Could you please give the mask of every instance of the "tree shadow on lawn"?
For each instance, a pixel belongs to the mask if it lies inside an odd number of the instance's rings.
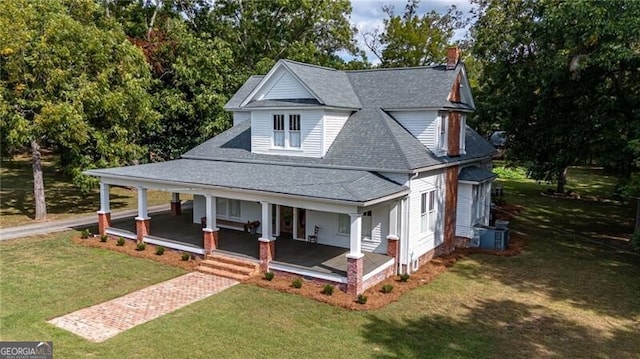
[[[368,323],[364,325],[363,334],[365,340],[377,346],[383,347],[392,354],[379,354],[377,358],[482,358],[491,357],[495,358],[572,357],[599,357],[616,350],[616,358],[632,358],[640,347],[631,329],[615,330],[612,336],[568,320],[548,310],[544,307],[507,300],[485,300],[466,306],[469,313],[458,318],[437,314],[403,320],[395,318],[388,319],[374,314],[368,316]]]
[[[484,255],[474,255],[473,259],[481,265],[475,266],[456,265],[451,270],[472,280],[495,280],[525,293],[538,292],[548,295],[553,299],[570,303],[574,307],[593,311],[622,319],[640,317],[640,260],[640,256],[627,252],[618,251],[565,236],[545,236],[538,233],[529,237],[524,253],[515,257],[507,258]]]

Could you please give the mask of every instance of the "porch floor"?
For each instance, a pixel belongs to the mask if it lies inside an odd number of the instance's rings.
[[[334,274],[346,277],[347,273],[347,260],[346,255],[350,250],[344,248],[295,240],[282,236],[276,240],[274,262],[317,272]],[[201,225],[192,223],[192,209],[183,209],[181,216],[173,216],[168,212],[157,213],[150,220],[150,235],[153,236],[191,244],[199,247],[203,247],[203,237]],[[219,233],[218,248],[219,252],[242,257],[255,261],[259,261],[259,234],[253,235],[245,232],[221,228]],[[362,274],[367,274],[390,260],[391,257],[381,254],[369,252],[363,252],[364,269]],[[135,233],[135,219],[133,217],[114,221],[111,227]]]

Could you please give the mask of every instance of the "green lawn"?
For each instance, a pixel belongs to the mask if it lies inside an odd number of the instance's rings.
[[[3,160],[0,166],[0,228],[5,227],[29,224],[34,222],[33,175],[30,159],[24,156],[19,156],[11,160]],[[79,215],[94,214],[99,208],[99,193],[97,189],[88,194],[81,193],[54,165],[55,156],[43,156],[43,174],[48,213],[47,220],[64,219]],[[110,203],[112,211],[127,209],[133,209],[137,207],[137,194],[135,190],[126,188],[112,187],[110,191]],[[171,196],[169,192],[148,191],[148,204],[153,205],[165,203],[169,203]]]
[[[385,308],[370,312],[352,312],[296,296],[245,285],[239,285],[168,315],[134,328],[100,344],[94,344],[46,323],[47,319],[103,301],[180,274],[181,270],[111,252],[74,245],[69,239],[73,232],[0,243],[0,340],[53,340],[56,358],[94,357],[121,358],[187,358],[209,357],[232,358],[507,358],[640,358],[640,257],[586,241],[564,222],[536,225],[536,217],[555,219],[559,216],[536,211],[533,204],[564,212],[576,207],[586,210],[583,203],[566,200],[559,202],[534,195],[537,184],[505,183],[509,200],[519,199],[527,205],[525,220],[513,220],[513,229],[530,237],[522,255],[508,258],[484,255],[474,255],[460,261],[430,284],[416,289]],[[602,210],[589,212],[594,224],[616,212],[625,213],[627,206],[601,201]],[[567,231],[558,231],[551,227],[564,227]]]

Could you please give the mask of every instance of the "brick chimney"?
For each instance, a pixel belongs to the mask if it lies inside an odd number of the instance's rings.
[[[448,156],[455,157],[461,155],[460,142],[461,131],[466,130],[461,125],[462,117],[460,112],[450,111],[448,114],[448,121],[447,146],[448,144],[447,152]],[[459,73],[453,84],[449,98],[450,102],[461,102],[460,85],[461,79]]]
[[[461,53],[459,48],[456,46],[452,47],[449,47],[447,52],[446,69],[449,70],[455,69],[459,61]]]

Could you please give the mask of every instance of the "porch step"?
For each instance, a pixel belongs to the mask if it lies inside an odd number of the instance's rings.
[[[239,280],[243,280],[255,275],[259,272],[259,264],[231,257],[219,255],[209,255],[202,261],[197,269],[199,271],[205,273],[213,274],[225,277]]]

